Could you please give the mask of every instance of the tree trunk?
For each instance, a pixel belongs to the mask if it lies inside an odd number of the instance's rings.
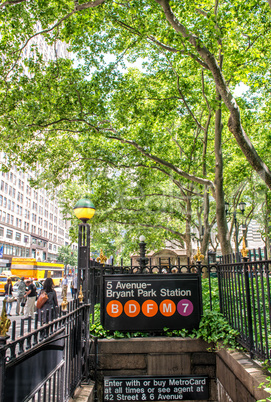
[[[218,232],[218,236],[221,247],[222,253],[224,255],[230,254],[232,251],[229,239],[228,232],[225,209],[225,205],[223,185],[223,162],[221,141],[222,133],[223,128],[221,119],[222,117],[221,110],[221,106],[216,110],[215,119],[215,156],[216,160],[215,173],[216,202],[216,216]],[[221,96],[217,91],[217,100],[221,102]]]
[[[190,264],[192,261],[192,255],[191,236],[191,222],[192,212],[190,195],[189,193],[187,194],[186,203],[187,208],[186,213],[186,226],[185,239],[187,254],[188,260],[189,258]]]

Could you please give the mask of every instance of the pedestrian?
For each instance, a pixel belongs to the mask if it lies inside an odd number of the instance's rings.
[[[40,309],[37,310],[38,312],[39,321],[43,322],[48,322],[48,317],[52,319],[56,318],[57,314],[56,313],[56,308],[58,305],[57,295],[55,289],[54,291],[54,286],[52,278],[48,277],[45,281],[43,285],[43,289],[41,290],[40,295],[42,292],[46,292],[48,299],[43,305]],[[51,311],[51,318],[50,314],[48,314],[48,310]]]
[[[21,313],[22,316],[24,313],[24,307],[20,305],[23,303],[25,304],[25,300],[24,296],[26,292],[26,285],[24,281],[25,278],[23,277],[22,276],[18,285],[18,292],[16,309],[16,313],[17,317]]]
[[[73,297],[76,298],[77,292],[77,275],[75,272],[73,280]]]
[[[14,301],[13,294],[13,290],[11,278],[9,278],[8,277],[7,282],[4,287],[6,303],[6,310],[7,316],[11,316],[10,311],[11,313],[12,305],[12,298]]]
[[[64,277],[61,284],[62,288],[61,298],[62,296],[62,298],[67,297],[68,283],[67,275],[64,275]]]
[[[26,317],[31,316],[32,319],[34,319],[34,317],[35,303],[37,294],[36,287],[33,282],[33,279],[29,278],[26,282],[28,289],[24,296],[26,299],[25,311],[25,315]]]
[[[74,282],[72,278],[70,285],[71,293],[72,298],[74,298]]]

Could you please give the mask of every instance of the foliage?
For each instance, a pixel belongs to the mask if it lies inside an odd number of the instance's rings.
[[[268,376],[265,383],[261,383],[258,388],[264,388],[265,391],[270,393],[271,391],[271,376]],[[262,402],[271,401],[271,397],[268,398],[259,400],[256,401],[258,402]],[[269,373],[271,373],[271,369],[270,368],[268,369]]]
[[[237,347],[236,337],[238,336],[238,332],[232,328],[220,313],[208,310],[203,314],[198,330],[189,331],[185,329],[179,330],[172,330],[165,328],[160,333],[156,333],[155,336],[181,337],[201,338],[207,342],[213,344],[217,347],[226,346]],[[90,326],[90,334],[99,338],[116,339],[120,338],[143,337],[147,337],[154,336],[154,333],[142,332],[126,332],[116,331],[112,332],[104,329],[100,322],[100,305],[95,305],[94,322]]]
[[[110,251],[121,248],[118,241],[113,248],[111,240],[121,224],[125,226],[130,251],[135,245],[135,239],[141,229],[149,232],[153,248],[170,238],[180,244],[186,244],[189,253],[191,227],[199,228],[204,220],[206,238],[202,243],[207,251],[209,233],[214,226],[216,217],[222,248],[227,242],[227,225],[223,210],[224,194],[235,201],[243,193],[235,190],[250,182],[253,168],[271,189],[271,174],[265,163],[269,166],[270,96],[270,8],[267,2],[234,0],[217,2],[206,0],[199,5],[192,1],[143,0],[120,3],[112,0],[98,0],[94,2],[29,1],[5,1],[0,7],[1,34],[0,39],[0,119],[1,129],[0,148],[8,155],[3,169],[8,169],[14,163],[37,170],[37,178],[32,185],[58,186],[75,180],[85,188],[92,188],[94,201],[99,209],[93,221],[102,230],[112,224],[103,247]],[[59,40],[70,49],[69,59],[62,58],[58,50]],[[37,44],[41,37],[41,42],[51,46],[52,55],[48,58]],[[245,83],[248,92],[236,97],[235,88]],[[103,243],[97,231],[97,243]],[[218,165],[223,152],[223,166]],[[119,241],[125,248],[128,243]]]
[[[226,320],[223,315],[219,313],[214,311],[206,310],[203,315],[198,330],[193,332],[196,337],[204,339],[207,343],[213,343],[218,346],[222,345],[224,346],[237,347],[236,337],[238,336],[238,331],[234,330]]]
[[[166,328],[158,335],[172,337],[183,337],[200,338],[209,343],[212,343],[218,347],[222,344],[225,346],[227,345],[233,347],[237,347],[236,339],[238,332],[232,328],[218,311],[218,304],[215,300],[213,303],[214,307],[212,311],[208,309],[209,300],[208,281],[208,278],[203,279],[203,298],[204,312],[198,329],[196,330],[189,331],[185,329],[179,330],[171,330]],[[120,338],[143,337],[154,336],[146,332],[134,332],[136,333],[115,331],[113,333],[103,328],[100,322],[100,305],[96,305],[94,313],[94,322],[90,326],[90,332],[92,336],[96,336],[100,338]],[[212,298],[218,291],[217,278],[212,278]],[[92,317],[90,317],[91,322]]]
[[[63,262],[63,263],[65,266],[69,265],[73,266],[77,266],[77,250],[71,248],[71,246],[63,246],[58,249],[58,261]]]

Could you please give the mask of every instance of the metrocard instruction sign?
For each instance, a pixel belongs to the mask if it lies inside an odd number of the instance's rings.
[[[105,329],[111,330],[134,331],[161,331],[166,327],[170,329],[190,329],[197,328],[199,324],[202,312],[201,279],[199,275],[195,274],[153,274],[151,275],[105,275],[103,278],[103,293],[101,313],[101,320]]]

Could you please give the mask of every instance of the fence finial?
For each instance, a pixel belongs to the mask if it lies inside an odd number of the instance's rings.
[[[6,309],[6,301],[4,298],[3,302],[3,306],[1,315],[0,326],[0,336],[4,337],[8,331],[11,324],[11,323],[10,319],[7,318]]]
[[[243,248],[242,246],[241,253],[243,258],[247,258],[247,257],[249,250],[246,248],[245,237],[243,237],[243,244],[242,242]]]
[[[97,259],[97,262],[101,262],[99,263],[104,264],[106,262],[107,258],[104,254],[102,248],[100,251],[100,255]]]
[[[79,303],[82,303],[84,298],[82,290],[82,285],[80,285],[80,289],[78,297],[79,301]]]
[[[63,297],[63,300],[61,304],[62,311],[67,311],[67,306],[68,304],[67,297],[65,294]]]
[[[200,261],[204,259],[204,255],[202,254],[201,253],[200,249],[198,246],[197,253],[197,254],[193,256],[193,259],[197,262],[202,262]]]

